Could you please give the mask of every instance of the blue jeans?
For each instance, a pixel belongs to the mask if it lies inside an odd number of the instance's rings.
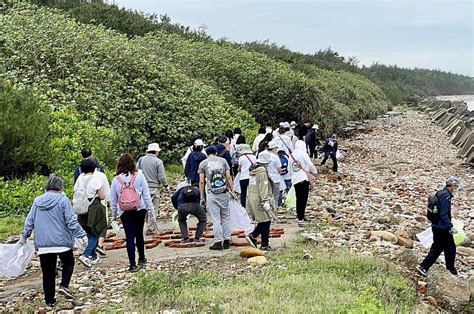
[[[286,185],[286,190],[287,194],[290,189],[291,189],[292,183],[291,179],[286,179],[288,180],[284,180]],[[281,190],[279,195],[278,202],[277,206],[282,206],[283,204],[283,193]]]
[[[96,249],[98,244],[99,237],[97,236],[92,232],[87,232],[88,242],[88,244],[83,254],[86,257],[91,257],[92,259],[96,259],[97,257]]]

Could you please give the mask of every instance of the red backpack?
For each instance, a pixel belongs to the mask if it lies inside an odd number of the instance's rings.
[[[136,173],[132,175],[130,182],[126,183],[119,175],[115,177],[121,185],[121,191],[118,200],[118,204],[121,210],[124,211],[138,210],[141,205],[140,196],[136,190],[134,186],[134,182],[136,177]]]

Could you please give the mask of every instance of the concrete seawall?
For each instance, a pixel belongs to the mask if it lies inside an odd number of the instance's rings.
[[[466,163],[474,167],[474,111],[470,111],[464,102],[458,101],[439,100],[434,98],[427,98],[418,104],[420,109],[421,109],[430,115],[433,123],[439,124],[450,137],[450,142],[459,148],[459,157],[465,159]]]

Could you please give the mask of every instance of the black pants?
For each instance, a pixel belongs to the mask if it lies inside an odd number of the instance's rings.
[[[239,165],[238,164],[236,165],[232,165],[232,175],[234,179],[237,175],[238,173],[238,171]]]
[[[249,184],[249,179],[242,179],[244,180],[240,180],[240,184],[241,192],[240,198],[242,207],[244,207],[245,209],[246,205],[247,191]]]
[[[269,245],[269,241],[270,229],[271,221],[267,221],[269,222],[263,222],[257,223],[257,224],[254,229],[251,233],[254,238],[257,238],[260,234],[261,236],[261,247],[265,247]]]
[[[294,185],[296,198],[296,203],[297,219],[302,221],[305,217],[305,209],[308,201],[309,189],[309,182],[305,180],[301,182]]]
[[[41,268],[43,277],[43,287],[45,298],[45,302],[48,304],[56,302],[55,297],[55,283],[57,262],[57,258],[59,255],[59,258],[62,263],[63,270],[62,271],[62,277],[61,281],[60,286],[68,288],[73,273],[75,261],[74,260],[73,252],[74,251],[70,250],[62,253],[55,253],[41,254],[39,255],[40,263]]]
[[[317,158],[317,154],[318,156],[316,146],[312,147],[314,146],[308,146],[309,150],[309,154],[310,158]]]
[[[130,266],[136,265],[135,254],[135,244],[137,249],[140,261],[145,259],[144,248],[144,240],[143,231],[146,213],[144,209],[136,211],[127,211],[122,214],[121,218],[125,233],[126,237],[127,249],[128,256],[129,258]]]
[[[187,222],[187,215],[191,215],[195,216],[198,220],[197,228],[195,235],[195,239],[200,239],[204,232],[206,226],[207,220],[207,216],[204,208],[197,204],[192,203],[188,203],[178,207],[178,220],[180,229],[183,239],[188,239],[189,237]]]
[[[324,165],[329,157],[331,157],[331,158],[333,162],[333,171],[336,172],[338,171],[338,168],[336,156],[333,154],[325,154],[324,158],[321,164],[322,165]]]
[[[454,240],[453,235],[449,233],[449,229],[441,229],[432,227],[433,235],[433,243],[428,254],[420,265],[422,267],[427,270],[434,264],[443,251],[445,256],[446,268],[449,270],[455,270],[455,264],[456,248]]]

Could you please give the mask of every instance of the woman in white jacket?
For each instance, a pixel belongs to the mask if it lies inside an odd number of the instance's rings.
[[[295,189],[296,199],[296,203],[297,219],[299,226],[307,225],[309,221],[305,217],[305,210],[308,200],[310,181],[317,175],[317,171],[306,151],[306,145],[304,141],[298,140],[295,145],[295,151],[290,155],[288,168],[291,173],[291,177],[292,183]]]

